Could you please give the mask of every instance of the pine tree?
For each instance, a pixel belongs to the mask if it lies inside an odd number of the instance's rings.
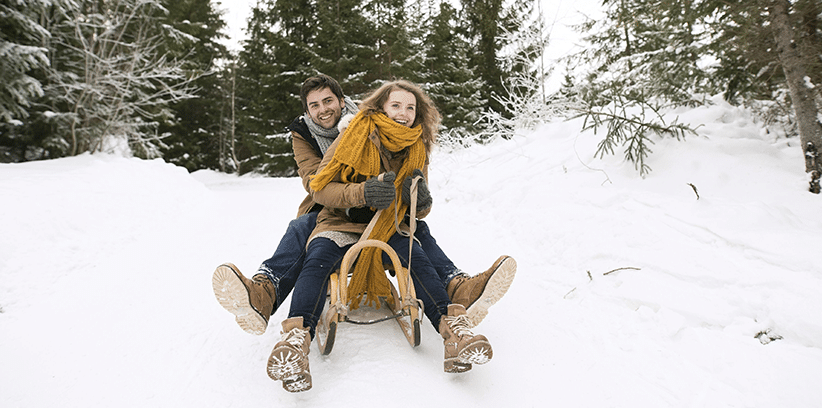
[[[796,30],[797,16],[802,14],[791,10],[791,3],[787,0],[771,0],[767,6],[768,16],[774,31],[774,39],[777,45],[777,54],[786,79],[786,84],[789,90],[793,107],[797,120],[800,140],[805,158],[805,169],[810,177],[809,192],[820,194],[820,180],[822,176],[822,157],[818,154],[822,146],[822,94],[811,81],[808,69],[808,61],[821,55],[817,53],[808,56],[807,52],[815,50],[814,39],[804,36],[803,30]],[[796,31],[801,35],[796,36]]]
[[[777,47],[772,26],[768,20],[766,7],[768,3],[760,0],[755,2],[705,2],[703,13],[717,16],[709,22],[711,29],[718,34],[711,44],[710,53],[719,60],[716,72],[717,84],[724,92],[726,100],[736,103],[743,103],[747,100],[756,99],[771,99],[775,91],[784,83],[785,77],[778,62]],[[807,72],[813,84],[822,83],[822,31],[822,11],[817,0],[800,0],[793,7],[794,31],[797,35],[796,45],[804,57],[804,64],[808,67]]]
[[[365,4],[364,9],[368,14],[374,28],[374,35],[376,58],[377,63],[371,76],[378,79],[389,79],[402,78],[415,81],[420,67],[418,55],[412,49],[411,30],[415,28],[414,20],[422,16],[410,15],[411,7],[406,8],[406,0],[371,0]]]
[[[789,103],[793,108],[806,157],[806,169],[817,181],[822,168],[816,152],[822,143],[822,95],[817,83],[822,80],[822,31],[819,0],[767,0],[745,1],[697,0],[676,1],[672,0],[606,0],[607,18],[600,23],[591,22],[582,27],[592,34],[587,37],[592,46],[580,56],[582,61],[593,64],[596,69],[589,74],[581,95],[590,104],[585,116],[595,125],[608,123],[609,130],[600,151],[609,152],[622,135],[634,135],[621,140],[633,143],[633,138],[645,136],[618,127],[635,122],[667,129],[664,124],[645,123],[645,112],[653,112],[652,118],[661,119],[661,108],[668,104],[678,105],[700,103],[693,95],[724,92],[725,98],[734,103],[762,105],[761,100],[771,100],[764,104],[783,109]],[[639,116],[622,117],[630,105],[640,110]],[[639,151],[625,157],[636,160],[645,156]],[[674,132],[664,132],[680,138],[682,128],[674,128]],[[818,185],[811,181],[811,190],[818,190]],[[637,161],[641,173],[646,166]]]
[[[38,99],[43,96],[42,72],[49,65],[47,44],[51,35],[46,27],[41,24],[39,16],[47,9],[57,10],[63,6],[62,2],[49,2],[41,0],[35,0],[25,4],[15,1],[1,0],[0,5],[0,162],[15,162],[39,158],[47,154],[41,146],[48,135],[33,129],[33,124],[41,117],[35,110]]]
[[[14,119],[27,117],[27,109],[37,97],[42,96],[43,92],[40,81],[31,75],[33,71],[44,68],[48,65],[47,50],[42,46],[50,36],[49,32],[38,23],[36,11],[43,9],[48,6],[48,2],[41,0],[35,0],[26,5],[17,1],[1,0],[0,5],[0,119],[4,122],[10,122]]]
[[[717,70],[717,87],[723,88],[727,101],[759,108],[766,123],[783,125],[788,134],[799,134],[805,158],[805,168],[810,177],[810,191],[820,193],[819,181],[822,176],[822,162],[819,158],[819,151],[822,141],[822,80],[822,5],[816,0],[801,0],[793,2],[778,0],[759,0],[750,2],[733,2],[707,1],[704,13],[718,16],[712,23],[712,28],[718,34],[710,49],[719,62]]]
[[[312,65],[318,72],[332,76],[340,83],[346,94],[354,96],[361,95],[370,89],[376,80],[380,79],[376,26],[369,20],[362,0],[317,0],[317,30],[314,45],[311,50],[314,54]]]
[[[227,101],[216,64],[218,60],[225,60],[229,57],[226,47],[217,41],[225,36],[220,32],[226,25],[220,13],[214,9],[211,0],[164,0],[168,14],[163,17],[165,21],[180,33],[184,33],[188,38],[183,41],[170,39],[163,42],[175,59],[182,61],[188,77],[195,76],[196,97],[175,103],[170,106],[173,117],[159,125],[159,133],[164,136],[163,158],[167,161],[185,167],[190,171],[201,169],[218,169],[222,168],[224,158],[220,157],[221,123],[221,116]]]
[[[313,3],[307,0],[266,0],[259,2],[252,12],[248,25],[249,38],[239,56],[236,81],[236,108],[235,152],[241,165],[239,172],[259,171],[268,174],[285,176],[295,174],[296,169],[286,127],[303,110],[299,98],[299,88],[303,80],[316,72],[311,67],[313,39],[317,28]]]
[[[504,16],[503,0],[461,0],[465,31],[472,43],[471,65],[485,84],[481,92],[481,98],[486,101],[487,107],[496,112],[505,113],[504,107],[495,98],[506,93],[504,83],[505,74],[498,59],[499,53],[503,45],[499,39],[501,32],[500,25],[507,25]]]
[[[731,4],[713,3],[708,5],[718,18],[708,23],[717,36],[710,46],[710,53],[718,59],[715,78],[715,86],[723,93],[726,100],[739,105],[749,98],[762,99],[769,99],[784,77],[778,65],[774,64],[776,47],[766,23],[766,17],[757,3],[744,4],[740,2]]]
[[[670,136],[679,139],[695,132],[690,126],[676,121],[669,123],[663,117],[664,108],[670,104],[691,104],[695,93],[710,92],[710,73],[703,70],[697,63],[704,55],[712,33],[705,29],[705,15],[700,13],[701,7],[697,0],[605,0],[606,18],[601,22],[590,21],[582,26],[590,34],[585,38],[592,46],[573,58],[593,67],[578,94],[587,105],[578,116],[585,116],[584,129],[606,127],[607,131],[597,150],[598,155],[613,154],[616,146],[623,146],[626,160],[633,162],[643,177],[651,170],[645,160],[651,152],[652,135]]]
[[[30,117],[23,125],[11,131],[22,144],[17,146],[15,160],[27,160],[51,158],[91,151],[114,149],[144,157],[159,157],[162,141],[157,129],[159,122],[170,116],[169,103],[191,97],[191,87],[180,62],[169,59],[162,51],[164,34],[176,39],[184,34],[160,22],[165,10],[157,0],[67,1],[36,2],[40,6],[25,9],[50,34],[42,38],[41,46],[48,58],[48,64],[33,72],[42,86],[42,93],[27,111]]]
[[[450,142],[458,144],[478,131],[476,124],[480,118],[480,114],[487,101],[483,99],[480,91],[483,87],[483,83],[472,70],[468,62],[469,43],[461,34],[458,25],[458,12],[449,2],[440,2],[439,11],[431,20],[424,40],[425,47],[424,65],[420,71],[422,80],[426,85],[426,89],[442,115],[442,124],[444,128],[441,137]]]
[[[679,104],[689,103],[695,93],[710,92],[709,81],[710,75],[696,64],[704,54],[711,34],[707,29],[698,0],[605,0],[606,18],[600,22],[592,22],[585,28],[590,34],[585,38],[592,46],[578,56],[584,64],[591,64],[597,68],[589,77],[590,83],[585,97],[600,99],[595,103],[606,103],[613,93],[632,100],[645,101],[660,98]]]
[[[405,35],[407,39],[407,48],[406,57],[401,62],[404,74],[400,77],[425,86],[428,73],[426,65],[426,60],[433,44],[428,43],[428,37],[434,19],[440,12],[440,3],[436,3],[432,0],[407,0],[405,7]]]

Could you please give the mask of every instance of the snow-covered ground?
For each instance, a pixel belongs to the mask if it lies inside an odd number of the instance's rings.
[[[342,325],[333,352],[323,358],[312,344],[311,362],[314,390],[290,395],[265,375],[265,364],[288,308],[277,311],[266,334],[256,337],[242,332],[211,294],[211,273],[221,262],[232,261],[249,274],[272,253],[304,193],[298,180],[232,176],[205,171],[192,174],[167,163],[99,155],[0,166],[0,407],[189,407],[378,406],[483,407],[819,407],[822,402],[822,273],[822,197],[809,194],[798,141],[774,138],[744,112],[719,102],[716,107],[677,111],[682,122],[705,125],[685,141],[658,140],[649,162],[654,171],[644,180],[620,156],[592,157],[601,134],[579,133],[580,121],[551,123],[526,136],[433,157],[430,182],[435,203],[428,225],[454,261],[471,274],[485,270],[501,253],[516,257],[520,269],[510,290],[475,331],[490,338],[496,354],[489,364],[460,375],[442,373],[442,340],[425,320],[422,344],[414,350],[391,321],[371,326]]]

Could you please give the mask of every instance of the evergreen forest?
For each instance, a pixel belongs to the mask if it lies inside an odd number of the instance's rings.
[[[191,170],[208,169],[240,174],[253,172],[274,176],[296,175],[287,125],[302,112],[298,91],[303,79],[322,72],[336,78],[355,101],[384,81],[401,78],[418,83],[431,95],[443,116],[440,140],[445,147],[463,146],[509,136],[549,120],[585,116],[585,127],[604,129],[597,154],[623,154],[643,176],[651,170],[645,162],[653,137],[687,138],[693,131],[692,124],[663,122],[661,114],[677,107],[708,104],[711,96],[720,94],[731,103],[752,108],[779,137],[799,138],[812,191],[818,193],[822,161],[817,154],[822,145],[822,3],[818,0],[601,0],[603,18],[589,19],[576,28],[586,44],[580,51],[559,61],[548,61],[543,53],[551,40],[541,1],[527,0],[257,0],[247,21],[247,36],[238,51],[228,50],[224,44],[226,26],[220,4],[207,0],[0,0],[0,163],[10,163],[58,158],[93,152],[115,152],[145,158],[159,158]],[[543,85],[558,65],[566,68],[561,89],[547,92]]]

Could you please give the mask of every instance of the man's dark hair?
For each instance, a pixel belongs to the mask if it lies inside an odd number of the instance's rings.
[[[304,112],[308,112],[307,101],[307,96],[311,91],[318,90],[325,88],[329,88],[336,97],[341,100],[344,98],[344,94],[340,85],[336,80],[329,76],[322,74],[306,79],[301,87],[300,96]]]

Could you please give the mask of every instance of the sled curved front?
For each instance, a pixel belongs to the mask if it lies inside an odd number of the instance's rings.
[[[401,265],[399,258],[394,250],[386,243],[378,240],[368,239],[354,244],[346,253],[343,258],[340,269],[331,274],[329,285],[329,294],[324,311],[320,319],[315,336],[321,353],[325,355],[329,354],[333,347],[338,323],[345,322],[360,324],[370,324],[392,319],[396,320],[411,346],[416,348],[420,343],[420,321],[422,313],[422,303],[417,299],[409,271]],[[396,275],[398,289],[390,284],[393,296],[393,303],[381,298],[382,303],[389,308],[393,314],[385,319],[363,322],[348,319],[349,304],[348,293],[348,275],[360,252],[366,247],[375,247],[380,249],[389,257]]]

